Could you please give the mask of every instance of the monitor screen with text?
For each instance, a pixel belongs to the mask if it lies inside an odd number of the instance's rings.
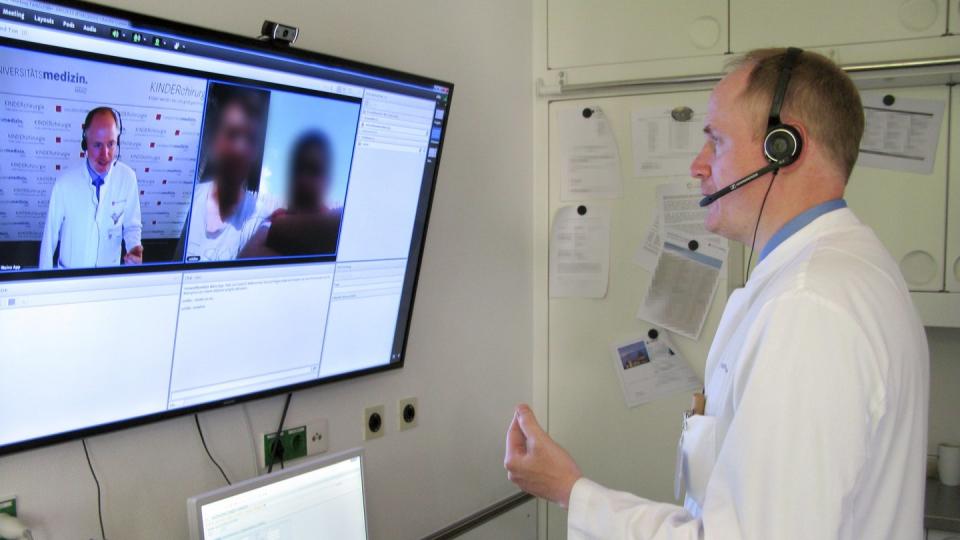
[[[441,81],[83,3],[0,0],[0,374],[0,409],[26,411],[0,421],[0,454],[381,370],[402,366],[429,214],[453,86]]]
[[[364,492],[362,451],[354,450],[330,457],[304,463],[277,473],[255,478],[188,499],[188,511],[191,540],[268,540],[273,539],[296,540],[367,540],[367,515]]]

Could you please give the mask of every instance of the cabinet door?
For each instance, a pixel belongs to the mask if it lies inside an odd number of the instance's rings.
[[[947,180],[947,114],[941,122],[934,167],[931,174],[921,174],[868,167],[858,164],[851,177],[847,189],[846,198],[850,206],[861,220],[872,227],[898,263],[910,289],[917,291],[941,291],[944,284],[945,238]],[[949,98],[949,89],[945,86],[863,91],[864,101],[893,96],[891,108],[896,109],[898,99],[937,100],[945,104]]]
[[[727,2],[723,0],[673,0],[668,2],[653,0],[548,0],[548,63],[551,68],[559,68],[632,62],[645,60],[723,54],[727,48]]]
[[[731,47],[734,52],[741,52],[760,47],[792,45],[802,47],[813,47],[888,41],[920,37],[933,37],[943,35],[947,26],[947,0],[848,0],[840,2],[833,0],[806,0],[801,2],[782,0],[730,0],[731,32]]]
[[[950,14],[948,18],[949,22],[949,33],[956,34],[960,33],[960,0],[948,0]]]
[[[960,292],[960,90],[955,85],[951,90],[950,125],[951,134],[950,139],[950,149],[948,190],[949,198],[948,203],[946,257],[946,290],[953,292]],[[960,0],[954,0],[957,4]]]

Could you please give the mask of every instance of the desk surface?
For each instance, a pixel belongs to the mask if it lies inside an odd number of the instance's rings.
[[[927,529],[939,530],[951,532],[960,532],[960,486],[954,487],[945,486],[936,479],[928,479],[926,484],[925,503],[925,515],[924,524]]]

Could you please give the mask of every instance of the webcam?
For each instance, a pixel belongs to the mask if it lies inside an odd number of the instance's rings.
[[[289,46],[294,44],[299,34],[299,29],[295,27],[271,21],[264,21],[261,30],[261,39],[270,41],[276,44]]]

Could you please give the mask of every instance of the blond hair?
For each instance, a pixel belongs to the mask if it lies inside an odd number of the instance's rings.
[[[805,50],[798,58],[790,79],[783,105],[782,116],[793,117],[805,126],[811,139],[818,141],[847,181],[857,160],[861,138],[864,130],[864,115],[859,93],[849,76],[832,61],[823,55]],[[786,52],[786,48],[767,48],[753,50],[731,61],[727,68],[732,71],[744,68],[750,70],[746,87],[741,95],[757,106],[763,105],[765,117],[771,105]],[[765,124],[758,127],[761,138],[766,130]]]

